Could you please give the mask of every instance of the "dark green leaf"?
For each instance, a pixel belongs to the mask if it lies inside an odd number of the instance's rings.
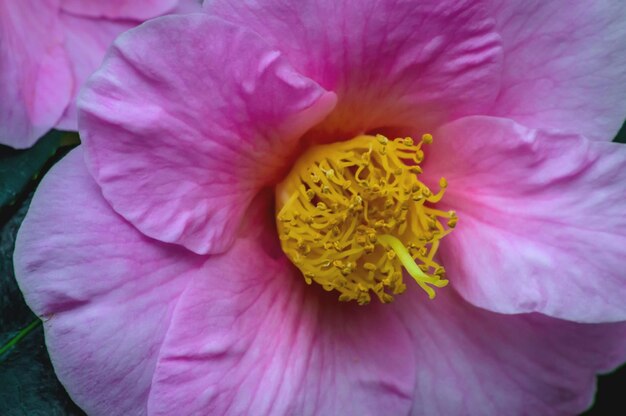
[[[626,143],[626,121],[625,121],[622,126],[620,130],[613,141],[621,143]]]
[[[4,146],[0,146],[0,209],[7,206],[15,203],[19,195],[23,193],[26,187],[32,179],[36,178],[48,160],[55,154],[61,143],[62,133],[58,131],[53,130],[38,141],[33,147],[23,150],[17,150]]]
[[[7,356],[0,364],[0,414],[4,416],[78,416],[84,414],[71,400],[57,379],[50,362],[45,345],[42,327],[40,326],[20,342],[18,347]]]
[[[0,416],[76,416],[84,414],[71,400],[56,377],[45,346],[42,326],[39,325],[29,331],[23,331],[37,319],[25,303],[14,277],[12,257],[17,231],[25,215],[33,192],[20,198],[11,211],[11,215],[0,224],[0,348],[16,340],[0,357]],[[61,158],[59,153],[54,159]],[[21,332],[22,336],[16,339]]]

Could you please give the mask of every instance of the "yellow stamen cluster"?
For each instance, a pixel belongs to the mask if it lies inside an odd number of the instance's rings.
[[[348,141],[313,147],[300,158],[287,177],[276,189],[277,211],[277,226],[283,251],[300,270],[309,285],[313,280],[329,291],[337,289],[341,301],[355,300],[360,304],[369,304],[371,291],[384,303],[392,302],[394,295],[404,292],[402,265],[431,299],[436,295],[433,287],[445,287],[448,282],[444,278],[444,269],[433,260],[441,238],[448,234],[458,221],[454,211],[444,212],[433,207],[442,197],[447,184],[443,177],[440,181],[440,190],[434,194],[418,178],[423,157],[422,145],[432,143],[432,135],[425,134],[417,144],[410,138],[399,138],[391,141],[381,135],[374,136],[362,135]]]

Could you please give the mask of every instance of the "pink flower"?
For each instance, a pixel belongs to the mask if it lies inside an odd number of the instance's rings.
[[[26,148],[31,146],[50,129],[77,130],[77,120],[75,98],[84,81],[100,64],[108,47],[117,35],[147,19],[171,12],[191,11],[197,8],[198,0],[144,0],[140,2],[129,0],[0,0],[0,106],[0,143],[16,148]]]
[[[15,258],[17,276],[29,305],[44,320],[48,347],[56,372],[74,400],[90,414],[298,414],[343,415],[576,414],[591,405],[596,373],[608,371],[626,360],[626,282],[624,278],[626,149],[610,141],[623,120],[626,91],[626,7],[620,2],[399,1],[217,0],[206,3],[206,14],[157,18],[119,37],[99,70],[91,77],[79,100],[80,130],[85,145],[65,157],[42,182],[18,237]],[[346,141],[365,132],[416,137],[414,144],[371,137]],[[437,203],[440,177],[448,179],[444,197]],[[418,284],[406,272],[401,283],[395,271],[404,265]],[[433,132],[432,145],[419,140],[425,132]],[[422,175],[411,175],[423,154]],[[370,278],[389,269],[387,278]]]

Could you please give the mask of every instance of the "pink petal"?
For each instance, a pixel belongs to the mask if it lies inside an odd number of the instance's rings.
[[[19,233],[14,257],[16,276],[29,306],[44,320],[47,345],[56,373],[74,400],[89,414],[110,415],[146,415],[146,405],[159,348],[167,331],[175,304],[188,281],[197,274],[207,275],[202,269],[204,260],[181,248],[160,243],[145,237],[113,211],[100,195],[100,191],[84,166],[82,147],[74,151],[53,168],[40,185]]]
[[[57,123],[70,99],[73,85],[68,59],[62,45],[63,37],[58,20],[58,1],[26,0],[15,1],[9,0],[0,0],[0,143],[16,148],[28,148]]]
[[[566,2],[537,0],[525,1],[490,0],[491,8],[497,19],[498,30],[502,36],[504,51],[504,68],[501,91],[491,113],[516,120],[522,124],[537,128],[552,128],[582,134],[591,139],[608,141],[612,140],[623,122],[626,113],[626,4],[622,1]]]
[[[411,396],[414,384],[414,363],[406,332],[391,309],[375,303],[365,308],[337,302],[336,295],[321,292],[317,286],[307,286],[283,256],[275,260],[266,254],[260,240],[237,240],[227,253],[212,259],[212,272],[194,280],[186,290],[176,308],[170,329],[162,348],[149,401],[150,415],[194,414],[319,415],[407,414],[411,404]]]
[[[117,36],[123,32],[141,23],[139,20],[95,18],[75,15],[63,11],[60,16],[65,36],[65,48],[70,57],[75,83],[71,101],[61,119],[55,127],[64,130],[78,130],[77,119],[76,96],[87,79],[101,64],[107,50]],[[173,13],[182,14],[200,11],[201,7],[196,0],[179,0],[176,8],[170,11]],[[153,12],[156,17],[160,8],[155,6]],[[96,5],[105,5],[110,3],[100,2]],[[143,9],[149,10],[143,2]]]
[[[626,285],[624,249],[626,245],[626,202],[624,191],[626,180],[626,147],[616,143],[591,142],[582,137],[549,131],[528,129],[509,120],[483,117],[473,117],[457,121],[441,128],[423,169],[430,175],[446,177],[450,185],[442,207],[457,209],[460,217],[457,229],[447,237],[441,249],[441,256],[453,286],[468,300],[476,305],[502,313],[537,312],[560,318],[582,322],[602,322],[626,320]]]
[[[295,139],[324,117],[334,105],[334,96],[294,71],[278,52],[269,48],[254,34],[203,14],[159,18],[146,23],[118,38],[103,65],[88,82],[79,101],[81,135],[86,145],[88,165],[112,207],[146,234],[163,241],[179,243],[197,253],[218,252],[228,247],[251,200],[262,187],[274,181],[290,162],[289,156],[297,143]]]
[[[165,14],[173,9],[180,0],[108,0],[104,1],[100,0],[60,0],[62,9],[70,13],[82,16],[115,19],[131,19],[144,20]]]
[[[417,375],[412,415],[547,415],[577,415],[591,405],[595,389],[595,373],[610,371],[626,359],[626,324],[577,324],[546,317],[538,314],[516,315],[502,315],[486,311],[468,304],[449,288],[441,289],[433,301],[428,301],[420,290],[412,288],[394,304],[412,334]]]
[[[70,57],[73,75],[75,82],[71,101],[56,126],[58,129],[74,131],[78,130],[77,121],[76,96],[88,77],[96,70],[103,60],[106,51],[116,37],[123,32],[135,26],[137,22],[125,20],[118,20],[96,19],[75,16],[67,13],[61,13],[60,17],[65,35],[65,47]]]
[[[202,12],[202,3],[206,0],[178,0],[175,8],[169,11],[169,14],[181,14],[198,13]]]
[[[317,129],[326,140],[330,139],[388,127],[417,126],[421,129],[429,129],[441,122],[488,109],[498,92],[501,67],[501,47],[491,19],[484,12],[483,6],[477,1],[439,0],[422,1],[374,0],[291,0],[241,1],[215,0],[204,3],[208,12],[252,29],[285,54],[296,69],[328,90],[337,92],[339,99],[338,107],[329,119]]]

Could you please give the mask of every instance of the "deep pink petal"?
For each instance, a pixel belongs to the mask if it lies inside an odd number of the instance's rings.
[[[81,135],[86,145],[88,165],[114,209],[148,235],[163,241],[179,243],[198,253],[217,252],[227,248],[238,231],[242,216],[255,194],[290,163],[289,155],[297,144],[295,139],[325,116],[334,104],[334,96],[294,71],[278,52],[269,48],[255,34],[202,14],[171,16],[152,20],[118,38],[103,65],[88,82],[79,101]]]
[[[610,371],[626,359],[626,324],[578,324],[551,318],[538,314],[502,315],[486,311],[468,304],[450,288],[441,289],[433,301],[429,301],[419,289],[410,288],[406,294],[400,296],[394,306],[412,333],[417,379],[412,414],[433,416],[464,415],[577,415],[591,405],[595,389],[595,373]]]
[[[593,140],[611,141],[622,124],[626,114],[626,3],[622,1],[603,0],[590,2],[572,2],[536,0],[526,1],[490,0],[490,7],[496,18],[498,30],[502,36],[504,49],[504,68],[501,92],[490,114],[511,118],[530,127],[541,128],[554,128],[581,134]]]
[[[63,35],[58,19],[58,1],[48,0],[0,0],[0,143],[16,148],[30,147],[40,137],[55,125],[70,100],[73,84],[68,58],[63,48]]]
[[[180,0],[108,0],[104,1],[100,0],[60,0],[62,9],[70,13],[82,16],[115,19],[131,19],[144,20],[162,15],[174,9]]]
[[[366,307],[337,303],[336,295],[323,292],[316,286],[307,286],[283,256],[275,260],[265,253],[263,245],[258,240],[238,240],[227,253],[213,259],[211,272],[194,280],[183,295],[176,308],[170,330],[161,351],[149,402],[150,415],[193,414],[318,415],[359,415],[406,414],[410,408],[414,379],[414,363],[406,332],[391,309],[377,303]]]
[[[18,235],[14,257],[16,277],[28,304],[44,321],[46,341],[55,371],[75,402],[90,415],[146,415],[146,404],[159,349],[168,327],[176,301],[187,283],[194,275],[207,273],[202,270],[204,260],[182,248],[163,244],[145,237],[110,208],[84,165],[82,148],[78,148],[57,164],[41,183]]]
[[[470,114],[489,108],[498,91],[501,66],[501,46],[493,25],[479,1],[439,0],[416,1],[410,0],[264,0],[241,1],[215,0],[204,3],[208,12],[252,29],[285,54],[296,69],[328,90],[337,92],[340,101],[332,115],[318,130],[325,140],[388,127],[415,126],[423,130],[461,115]]]
[[[457,209],[460,217],[457,229],[446,238],[440,252],[453,286],[467,299],[478,306],[505,313],[531,312],[535,311],[560,318],[583,322],[601,322],[626,320],[626,277],[624,273],[626,238],[626,203],[624,188],[626,181],[626,146],[616,143],[592,142],[580,136],[526,128],[509,120],[483,117],[473,117],[460,120],[443,127],[439,130],[424,168],[428,175],[446,176],[450,185],[442,207]]]

